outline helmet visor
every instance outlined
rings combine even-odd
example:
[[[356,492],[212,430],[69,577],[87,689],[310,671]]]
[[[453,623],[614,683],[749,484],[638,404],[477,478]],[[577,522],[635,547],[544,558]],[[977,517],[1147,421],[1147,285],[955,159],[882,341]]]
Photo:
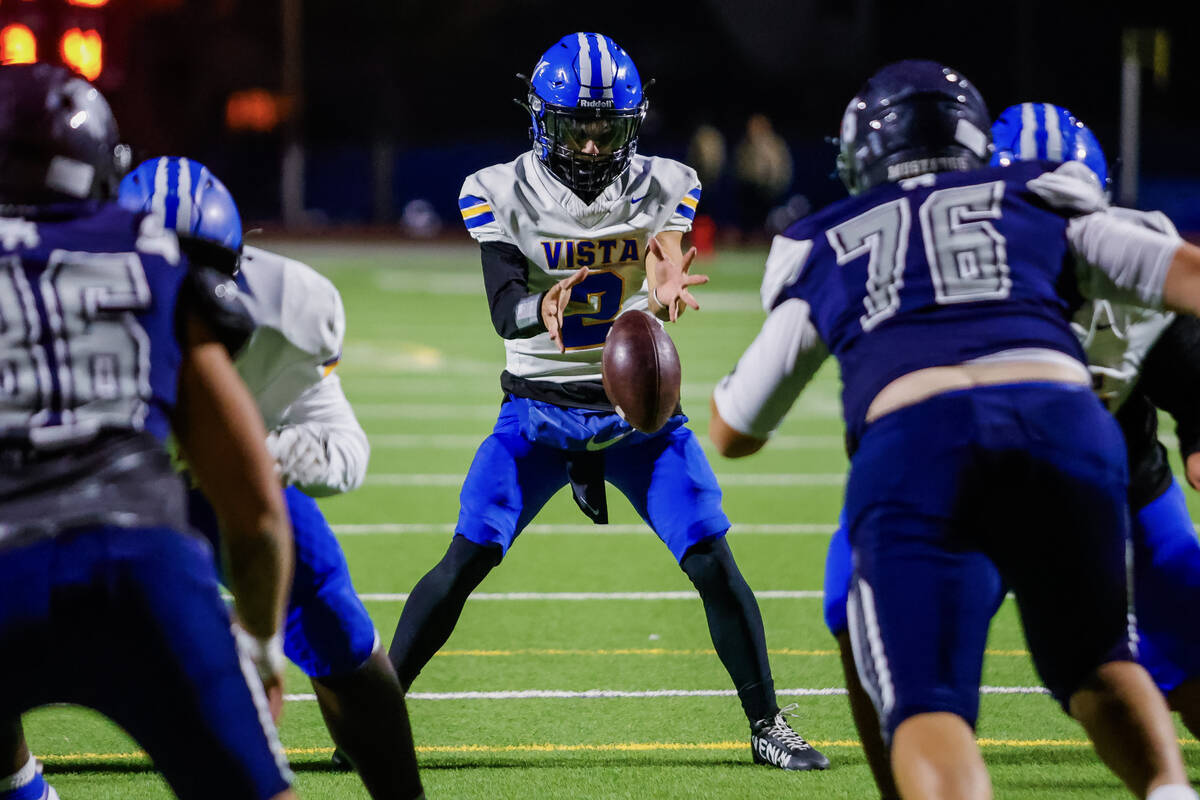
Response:
[[[624,111],[559,109],[546,107],[544,122],[547,135],[561,145],[575,152],[602,155],[615,153],[625,147],[635,138],[642,115],[639,109]]]

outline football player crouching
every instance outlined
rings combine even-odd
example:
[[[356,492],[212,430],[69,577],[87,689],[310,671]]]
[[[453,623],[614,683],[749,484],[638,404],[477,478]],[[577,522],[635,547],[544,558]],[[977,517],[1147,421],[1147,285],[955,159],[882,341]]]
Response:
[[[533,148],[511,162],[488,167],[466,178],[458,201],[468,233],[479,243],[491,318],[506,347],[507,363],[499,381],[505,394],[496,427],[480,446],[461,490],[458,524],[445,556],[418,582],[403,610],[389,654],[406,688],[450,636],[468,597],[558,489],[569,484],[579,508],[596,523],[607,523],[605,480],[620,490],[664,543],[701,595],[716,652],[730,675],[750,724],[753,761],[791,770],[825,769],[829,761],[793,730],[777,704],[759,609],[725,539],[730,524],[721,507],[721,489],[681,411],[651,435],[636,430],[613,410],[600,381],[605,337],[620,314],[648,312],[675,321],[684,306],[699,307],[688,288],[708,280],[688,272],[695,250],[682,254],[681,237],[690,230],[702,189],[693,170],[676,161],[637,154],[638,130],[648,107],[641,79],[631,57],[607,35],[581,32],[565,36],[541,56],[526,84],[525,104],[532,126]]]

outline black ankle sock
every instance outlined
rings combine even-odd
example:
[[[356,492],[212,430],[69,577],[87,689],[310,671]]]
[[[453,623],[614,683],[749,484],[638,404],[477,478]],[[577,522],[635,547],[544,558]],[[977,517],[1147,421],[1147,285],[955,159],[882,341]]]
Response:
[[[692,581],[702,598],[714,646],[721,661],[730,675],[749,721],[753,722],[774,715],[778,710],[766,649],[762,618],[753,594],[740,573],[724,537],[698,543],[690,548],[681,562],[681,567]]]
[[[493,567],[500,562],[502,555],[499,547],[478,545],[457,534],[442,560],[417,583],[405,604],[389,650],[389,656],[405,691],[423,668],[449,637],[460,615],[466,599]]]

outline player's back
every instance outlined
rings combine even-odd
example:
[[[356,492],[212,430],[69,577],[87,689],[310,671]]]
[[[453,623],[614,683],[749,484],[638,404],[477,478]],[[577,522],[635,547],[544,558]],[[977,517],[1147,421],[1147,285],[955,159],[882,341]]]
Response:
[[[796,297],[810,304],[812,322],[842,369],[844,410],[851,435],[859,433],[869,404],[879,391],[899,376],[928,367],[957,364],[1007,351],[1035,348],[1082,362],[1084,355],[1069,325],[1070,313],[1079,301],[1066,231],[1070,215],[1044,200],[1036,180],[1045,173],[1046,165],[1024,163],[1011,167],[931,174],[879,187],[829,207],[793,225],[773,246],[764,283],[764,301],[771,306]]]
[[[180,349],[176,335],[176,300],[185,275],[175,238],[152,218],[127,212],[114,204],[88,202],[41,209],[36,216],[0,219],[0,446],[0,547],[17,539],[87,523],[175,521],[179,510],[171,505],[173,479],[163,445],[177,389]]]
[[[330,281],[308,265],[272,252],[249,246],[243,252],[239,277],[247,290],[242,299],[255,325],[254,334],[237,356],[235,365],[254,397],[269,431],[282,423],[287,409],[305,391],[320,382],[340,358],[346,324],[344,309],[339,292]]]

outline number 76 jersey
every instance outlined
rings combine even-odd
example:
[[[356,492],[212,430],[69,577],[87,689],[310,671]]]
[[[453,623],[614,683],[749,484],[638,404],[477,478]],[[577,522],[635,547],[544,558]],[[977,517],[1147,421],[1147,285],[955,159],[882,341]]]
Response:
[[[1082,265],[1066,233],[1071,216],[1104,204],[1098,186],[1092,198],[1079,196],[1089,186],[1071,180],[1075,195],[1066,202],[1046,189],[1048,165],[1023,162],[1009,167],[934,174],[882,186],[833,205],[794,224],[773,244],[763,288],[764,305],[769,309],[795,298],[808,303],[812,325],[841,366],[844,410],[849,433],[857,439],[870,401],[892,380],[919,369],[960,363],[1008,351],[1038,349],[1040,358],[1057,356],[1086,364],[1081,345],[1069,326],[1070,315],[1082,300],[1075,270]]]
[[[582,267],[590,269],[586,279],[573,288],[562,331],[565,353],[544,333],[525,339],[506,339],[506,370],[519,378],[563,382],[580,380],[600,381],[603,342],[616,317],[626,311],[648,307],[644,258],[649,239],[661,231],[690,231],[700,196],[700,184],[693,169],[671,159],[634,156],[628,170],[588,205],[557,180],[529,151],[512,162],[488,167],[466,178],[458,202],[467,231],[477,242],[501,242],[517,246],[528,261],[527,292],[541,293]]]

